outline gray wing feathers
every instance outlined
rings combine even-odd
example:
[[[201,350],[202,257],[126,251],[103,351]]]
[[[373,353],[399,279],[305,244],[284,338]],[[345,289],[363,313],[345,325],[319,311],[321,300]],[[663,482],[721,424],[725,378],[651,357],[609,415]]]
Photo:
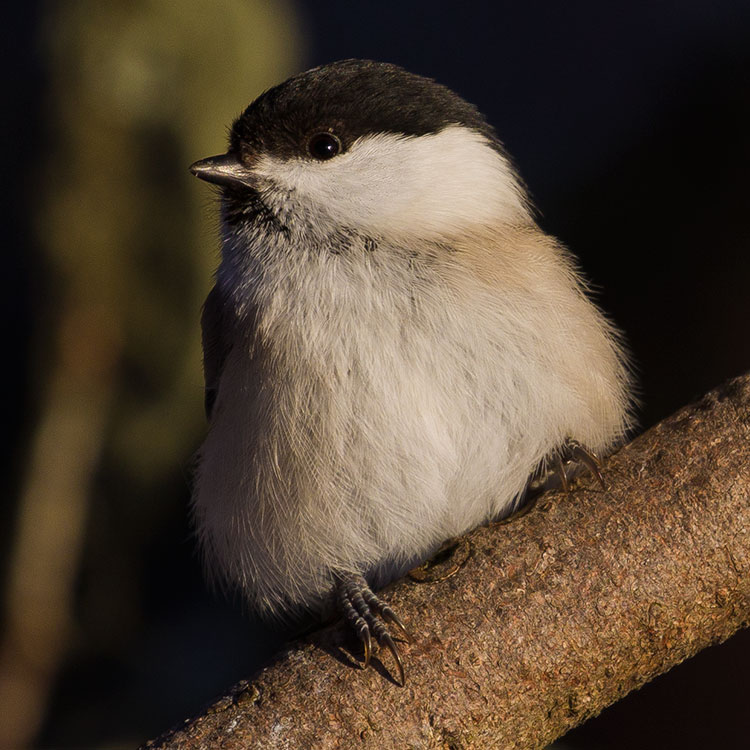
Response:
[[[204,402],[207,418],[210,419],[218,391],[221,374],[225,360],[231,348],[229,310],[219,285],[215,285],[208,295],[203,307],[201,320],[202,330],[203,361],[205,388]]]

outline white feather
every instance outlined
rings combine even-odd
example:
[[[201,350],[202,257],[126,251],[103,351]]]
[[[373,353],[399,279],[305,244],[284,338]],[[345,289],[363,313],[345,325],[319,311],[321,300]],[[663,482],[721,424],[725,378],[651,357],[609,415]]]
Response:
[[[197,523],[210,566],[222,577],[240,586],[254,605],[268,614],[321,605],[331,593],[335,572],[365,572],[377,585],[399,574],[445,541],[509,510],[523,490],[531,472],[569,436],[603,452],[621,440],[628,421],[628,379],[621,350],[609,325],[586,296],[562,249],[531,223],[523,193],[504,159],[476,133],[454,126],[437,135],[410,139],[384,135],[363,138],[346,154],[324,163],[262,159],[255,169],[264,179],[263,198],[287,229],[227,230],[217,283],[230,295],[238,322],[231,352],[225,363],[208,436],[202,448],[194,498]]]
[[[476,131],[456,125],[447,127],[439,133],[415,137],[384,133],[362,137],[345,153],[328,161],[313,161],[306,159],[285,160],[269,155],[262,156],[254,171],[271,182],[274,190],[284,186],[292,193],[296,202],[314,204],[324,207],[331,220],[338,226],[358,228],[365,232],[394,237],[412,237],[429,240],[460,230],[499,222],[517,223],[529,221],[527,202],[507,160]]]

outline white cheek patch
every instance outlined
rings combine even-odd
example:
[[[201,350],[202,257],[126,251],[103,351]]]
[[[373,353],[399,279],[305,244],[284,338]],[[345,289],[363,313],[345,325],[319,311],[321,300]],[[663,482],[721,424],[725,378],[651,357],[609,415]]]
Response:
[[[525,194],[507,161],[479,133],[455,124],[436,134],[414,137],[391,134],[379,134],[359,138],[347,152],[328,161],[319,162],[307,159],[283,160],[265,155],[256,166],[256,171],[284,191],[293,191],[297,200],[309,205],[316,212],[326,213],[342,225],[362,229],[384,236],[418,235],[423,238],[448,236],[461,229],[527,220],[529,215]]]

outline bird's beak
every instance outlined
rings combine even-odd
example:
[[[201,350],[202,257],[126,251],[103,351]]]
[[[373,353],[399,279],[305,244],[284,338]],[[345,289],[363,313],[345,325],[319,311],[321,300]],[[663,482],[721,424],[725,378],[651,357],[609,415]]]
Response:
[[[236,155],[229,153],[206,158],[195,162],[189,168],[191,173],[201,179],[211,183],[223,186],[238,186],[254,188],[255,184],[254,178],[250,169],[242,163]]]

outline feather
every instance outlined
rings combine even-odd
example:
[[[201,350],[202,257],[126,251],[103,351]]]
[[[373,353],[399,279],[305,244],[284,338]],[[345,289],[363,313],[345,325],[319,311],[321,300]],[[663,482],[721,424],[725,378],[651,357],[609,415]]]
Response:
[[[204,404],[207,418],[210,422],[217,395],[222,371],[227,357],[231,348],[231,332],[226,329],[230,326],[230,309],[226,296],[217,283],[209,293],[204,303],[201,318],[203,357],[204,381],[205,385],[204,394]]]

